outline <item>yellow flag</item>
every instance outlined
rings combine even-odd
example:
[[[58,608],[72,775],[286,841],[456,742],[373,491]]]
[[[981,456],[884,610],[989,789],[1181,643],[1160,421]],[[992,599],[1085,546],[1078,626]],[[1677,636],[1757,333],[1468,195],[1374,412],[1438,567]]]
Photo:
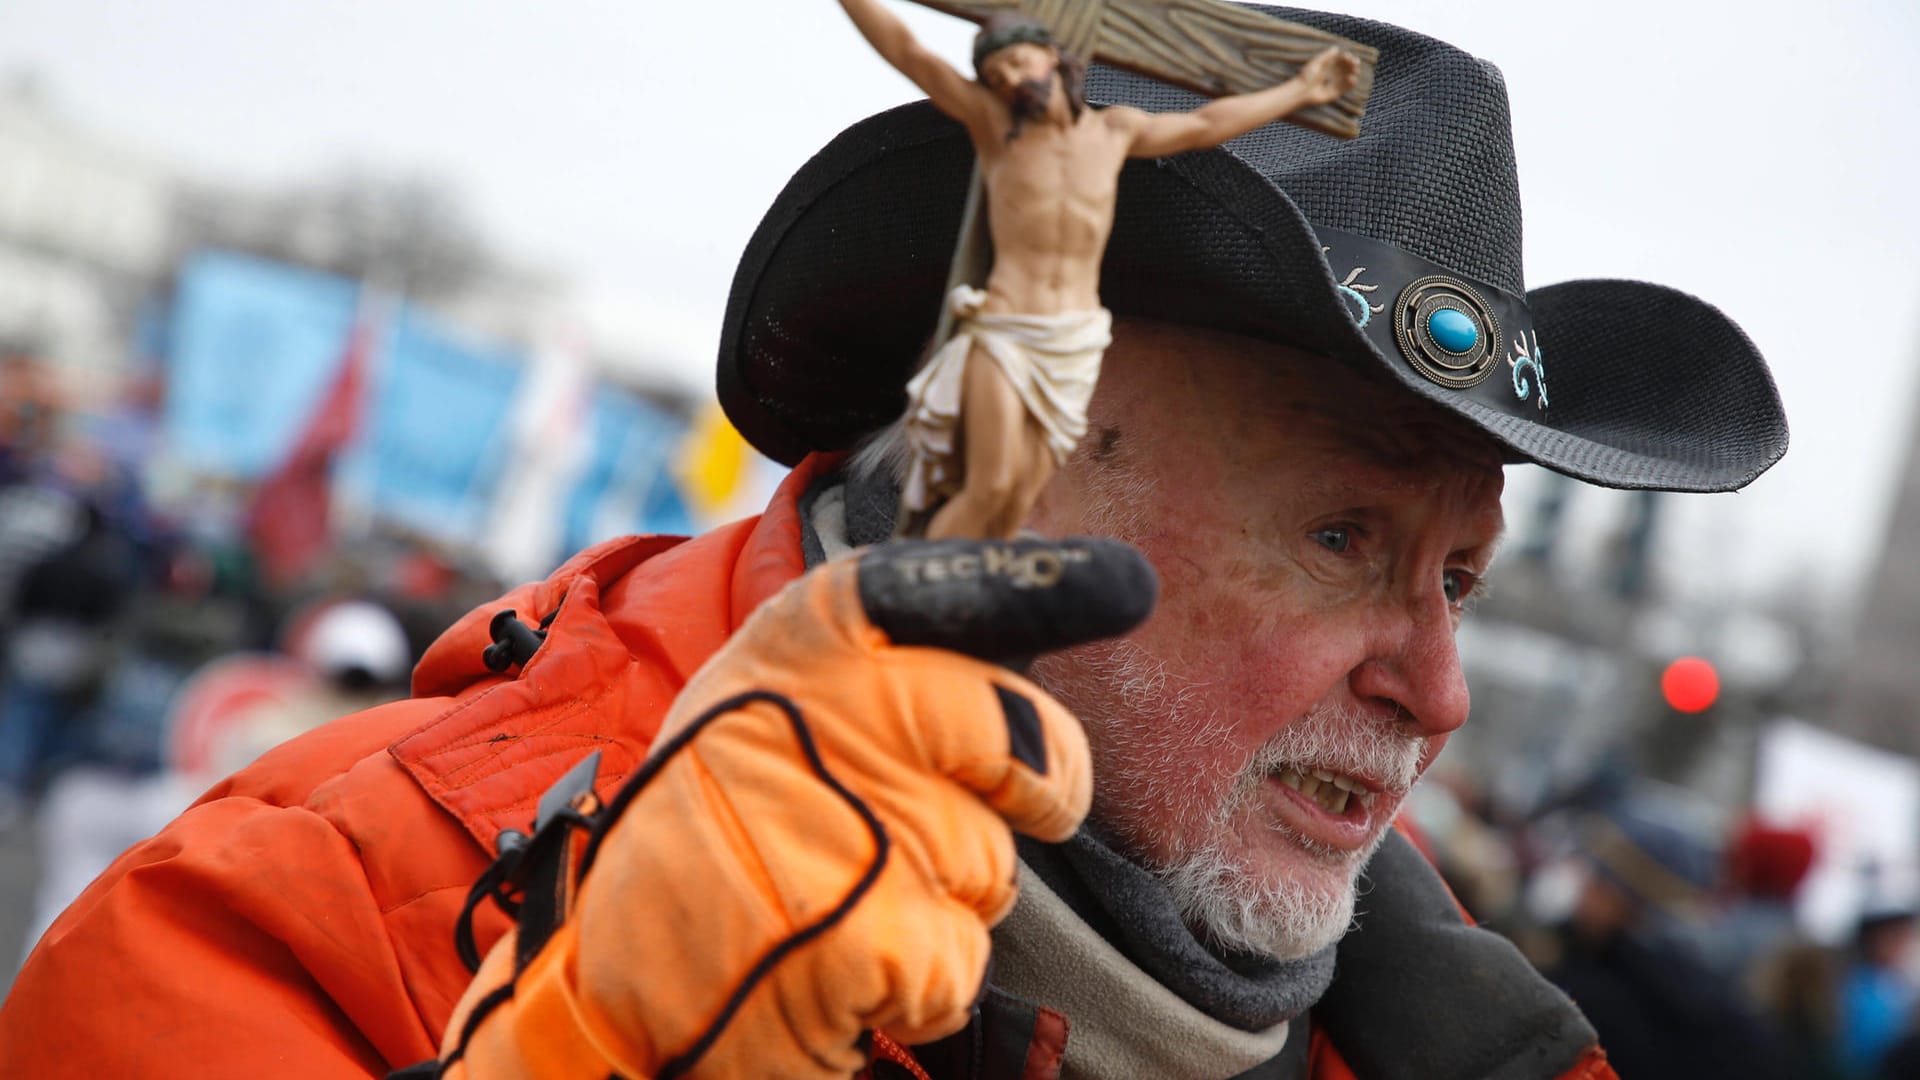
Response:
[[[693,424],[681,448],[676,472],[689,507],[696,515],[712,516],[731,502],[747,471],[749,446],[728,421],[718,403],[707,406]]]

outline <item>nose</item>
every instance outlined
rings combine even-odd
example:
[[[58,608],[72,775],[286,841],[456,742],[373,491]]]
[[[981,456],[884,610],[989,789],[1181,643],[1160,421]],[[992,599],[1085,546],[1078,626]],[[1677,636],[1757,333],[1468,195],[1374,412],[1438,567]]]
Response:
[[[1427,737],[1448,734],[1465,724],[1470,710],[1469,692],[1458,655],[1452,613],[1444,597],[1436,596],[1430,601],[1423,600],[1385,619],[1365,660],[1352,673],[1349,689],[1360,699],[1393,704],[1412,734]]]

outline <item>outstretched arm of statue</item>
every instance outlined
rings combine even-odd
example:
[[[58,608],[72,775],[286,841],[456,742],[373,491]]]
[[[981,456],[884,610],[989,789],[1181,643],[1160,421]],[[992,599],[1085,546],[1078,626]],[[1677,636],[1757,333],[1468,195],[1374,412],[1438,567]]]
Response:
[[[1358,77],[1359,63],[1351,54],[1332,46],[1311,59],[1294,77],[1273,87],[1253,93],[1221,97],[1192,112],[1155,114],[1119,107],[1106,110],[1111,122],[1129,125],[1134,132],[1128,155],[1132,157],[1159,157],[1213,147],[1307,107],[1334,102],[1351,90]]]
[[[841,0],[842,6],[862,34],[881,56],[918,86],[941,111],[970,127],[983,120],[991,97],[978,83],[969,79],[919,42],[904,23],[876,0]]]

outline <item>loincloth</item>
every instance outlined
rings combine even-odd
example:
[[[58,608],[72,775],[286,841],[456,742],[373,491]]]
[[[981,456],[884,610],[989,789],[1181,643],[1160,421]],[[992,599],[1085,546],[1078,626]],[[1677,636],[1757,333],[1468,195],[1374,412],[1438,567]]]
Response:
[[[958,491],[964,478],[957,450],[966,361],[976,345],[993,358],[1030,413],[1041,426],[1056,463],[1063,464],[1087,430],[1086,410],[1098,377],[1103,352],[1111,342],[1111,314],[1105,309],[1041,316],[979,312],[985,292],[962,285],[951,292],[947,303],[960,321],[955,334],[908,385],[909,404],[904,428],[912,459],[902,492],[903,505],[912,512],[926,511]]]

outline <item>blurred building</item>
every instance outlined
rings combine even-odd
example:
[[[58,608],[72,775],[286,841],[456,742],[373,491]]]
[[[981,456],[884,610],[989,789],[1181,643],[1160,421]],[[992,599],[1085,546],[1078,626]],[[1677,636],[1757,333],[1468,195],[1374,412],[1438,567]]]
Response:
[[[1916,674],[1916,657],[1920,657],[1920,427],[1911,425],[1905,467],[1897,472],[1898,486],[1887,533],[1877,564],[1867,579],[1863,609],[1856,625],[1852,645],[1838,670],[1836,702],[1827,722],[1831,729],[1878,746],[1910,755],[1920,755],[1920,674]]]
[[[178,213],[183,256],[200,247],[236,250],[373,284],[384,291],[438,303],[488,288],[505,270],[465,208],[456,186],[431,179],[347,170],[310,181],[274,188],[251,187],[197,179],[184,189]],[[516,274],[503,283],[518,294],[515,305],[524,307],[540,298],[540,291],[526,275]]]
[[[40,356],[81,384],[87,375],[116,372],[125,360],[142,303],[167,276],[175,249],[174,230],[179,184],[171,170],[137,151],[81,128],[63,115],[34,77],[21,73],[0,84],[0,339]]]
[[[95,375],[122,373],[133,354],[142,315],[167,297],[178,268],[197,250],[222,247],[372,283],[383,290],[433,304],[448,318],[478,335],[522,346],[533,342],[562,288],[553,277],[510,262],[493,251],[452,184],[430,178],[348,170],[282,187],[244,186],[205,177],[87,128],[62,111],[56,96],[28,71],[0,77],[0,346],[36,355],[75,386],[103,389]]]

